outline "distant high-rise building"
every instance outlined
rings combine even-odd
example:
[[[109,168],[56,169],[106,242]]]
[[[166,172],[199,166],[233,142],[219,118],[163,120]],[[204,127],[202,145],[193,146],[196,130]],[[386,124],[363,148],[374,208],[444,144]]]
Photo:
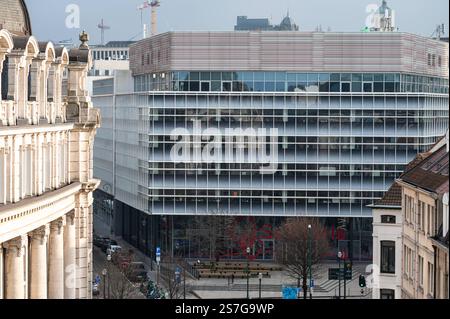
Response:
[[[247,16],[238,16],[237,19],[237,23],[235,27],[234,28],[235,31],[268,31],[273,30],[273,26],[270,23],[268,18],[250,19],[249,20]]]
[[[373,25],[370,31],[391,32],[396,30],[395,11],[388,6],[386,0],[383,0],[381,5],[375,13],[373,17]]]
[[[237,16],[237,23],[234,29],[236,31],[298,31],[299,27],[295,24],[291,18],[288,13],[283,19],[279,25],[274,26],[270,24],[269,19],[265,18],[255,19],[248,19],[247,16]]]
[[[31,25],[24,1],[14,0],[0,0],[0,176],[0,298],[15,299],[57,299],[92,298],[92,194],[100,182],[92,177],[93,170],[92,155],[94,138],[99,122],[99,111],[93,107],[84,85],[90,63],[87,33],[80,36],[82,44],[76,49],[57,48],[50,42],[39,42],[31,34]]]
[[[109,78],[109,82],[111,82],[115,72],[120,70],[123,71],[129,70],[129,46],[136,41],[111,41],[103,45],[91,46],[91,56],[93,62],[87,78],[87,87],[90,94],[94,94],[92,83],[96,80]],[[102,89],[97,90],[96,94],[100,94]]]

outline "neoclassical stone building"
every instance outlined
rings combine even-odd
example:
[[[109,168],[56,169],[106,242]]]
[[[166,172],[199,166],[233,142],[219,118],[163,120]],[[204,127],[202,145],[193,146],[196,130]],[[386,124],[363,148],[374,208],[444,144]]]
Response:
[[[90,298],[92,277],[92,194],[99,184],[93,177],[92,151],[94,138],[100,121],[98,110],[93,107],[85,87],[86,77],[91,61],[85,32],[80,36],[81,44],[79,48],[68,51],[64,48],[55,48],[51,42],[38,42],[31,34],[31,26],[26,6],[22,0],[0,0],[0,90],[1,94],[0,105],[0,298],[16,299],[29,298]]]

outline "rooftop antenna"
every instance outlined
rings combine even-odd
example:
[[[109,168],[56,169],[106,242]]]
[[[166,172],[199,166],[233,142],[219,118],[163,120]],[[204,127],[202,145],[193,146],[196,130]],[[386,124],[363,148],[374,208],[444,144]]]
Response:
[[[143,23],[143,11],[147,8],[149,7],[149,3],[147,1],[145,2],[136,8],[140,11],[141,24],[142,28],[142,37],[144,40],[147,36],[147,25]]]
[[[110,27],[104,24],[104,21],[102,17],[100,25],[99,23],[98,26],[98,27],[101,31],[101,45],[104,45],[104,36],[105,30],[109,30],[110,28]]]

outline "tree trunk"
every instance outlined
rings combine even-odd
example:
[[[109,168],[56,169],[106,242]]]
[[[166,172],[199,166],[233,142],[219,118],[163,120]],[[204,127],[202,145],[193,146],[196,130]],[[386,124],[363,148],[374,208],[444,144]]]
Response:
[[[307,277],[305,276],[303,276],[303,282],[302,287],[303,291],[304,299],[307,299],[308,288],[307,283]]]

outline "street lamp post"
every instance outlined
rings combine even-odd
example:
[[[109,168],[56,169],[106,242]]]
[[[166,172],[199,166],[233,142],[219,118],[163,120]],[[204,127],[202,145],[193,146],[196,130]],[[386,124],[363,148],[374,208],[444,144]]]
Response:
[[[106,280],[107,270],[106,268],[102,270],[103,282],[103,298],[106,299]]]
[[[339,280],[339,299],[341,299],[341,263],[342,253],[340,250],[338,253],[339,270],[338,274]]]
[[[347,265],[345,257],[345,254],[343,259],[344,263],[344,296],[343,296],[345,300],[346,298],[346,294],[347,296],[346,289],[347,289],[346,284],[346,279]]]
[[[186,267],[183,267],[183,294],[185,300],[186,298]]]
[[[309,245],[308,252],[308,258],[309,282],[310,290],[309,288],[310,295],[310,299],[312,299],[312,226],[310,225],[308,225],[308,241]]]
[[[259,282],[259,299],[262,299],[262,282],[263,274],[261,273],[258,274]]]
[[[246,250],[247,256],[247,299],[250,299],[249,292],[249,277],[250,271],[249,266],[250,268],[249,261],[249,257],[251,250],[250,246],[249,248],[248,246]]]
[[[110,282],[111,284],[110,275],[110,271],[107,272],[108,280],[108,299],[110,299]],[[110,263],[112,259],[112,257],[109,253],[107,256],[108,268],[110,267]]]
[[[179,286],[177,285],[181,284],[181,271],[179,267],[177,265],[175,272],[175,280],[176,288],[176,292],[178,292],[178,288]],[[178,293],[176,293],[174,297],[178,299]]]

